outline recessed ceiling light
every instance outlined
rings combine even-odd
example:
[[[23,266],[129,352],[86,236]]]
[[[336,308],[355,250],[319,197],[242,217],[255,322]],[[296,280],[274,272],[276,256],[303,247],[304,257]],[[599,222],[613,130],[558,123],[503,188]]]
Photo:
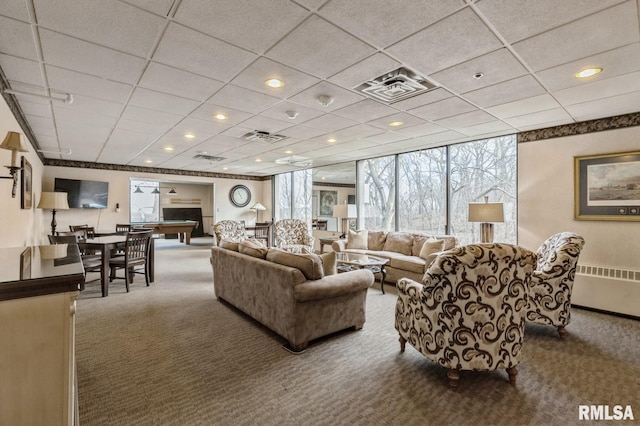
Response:
[[[168,146],[163,149],[166,151],[172,151],[175,149],[171,146]]]
[[[476,79],[480,79],[484,77],[484,73],[480,72],[478,72],[473,75],[473,77]]]
[[[148,159],[144,161],[146,162],[144,163],[149,163],[147,164],[152,163],[153,163],[153,161],[149,159]]]
[[[265,84],[270,87],[275,88],[279,88],[284,86],[284,84],[281,80],[274,78],[273,78],[265,81]]]
[[[403,122],[401,121],[393,121],[388,124],[388,125],[392,127],[395,127],[403,125]]]
[[[588,68],[577,73],[574,76],[578,78],[586,78],[597,74],[601,72],[604,69],[597,67],[594,68]]]
[[[186,133],[188,134],[184,134],[184,137],[188,139],[194,139],[195,137],[195,135],[191,133]]]
[[[223,167],[223,170],[228,170],[228,167],[224,166],[226,167]]]
[[[218,120],[226,120],[228,118],[225,114],[219,113],[214,115],[214,118]]]
[[[337,139],[333,138],[331,138],[326,140],[328,141],[326,142],[333,143],[337,142]]]
[[[283,153],[287,154],[293,154],[293,151],[292,150],[288,150]]]
[[[255,159],[255,162],[259,162],[263,161],[259,158]]]

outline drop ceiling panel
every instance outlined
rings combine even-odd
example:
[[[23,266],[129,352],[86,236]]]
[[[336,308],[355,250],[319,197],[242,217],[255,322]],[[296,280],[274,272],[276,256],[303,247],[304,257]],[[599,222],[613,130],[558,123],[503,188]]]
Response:
[[[638,13],[636,1],[628,1],[622,4],[563,26],[556,29],[522,41],[513,45],[515,49],[529,66],[537,71],[553,67],[564,63],[636,42],[639,40],[638,27]],[[595,29],[603,27],[616,28],[605,36]]]
[[[63,35],[46,30],[40,29],[40,35],[45,63],[112,80],[130,84],[136,83],[145,66],[145,61],[140,58]]]
[[[269,133],[278,133],[283,130],[293,125],[289,122],[278,120],[272,118],[259,115],[255,115],[242,123],[242,126],[254,130],[265,131]]]
[[[23,101],[21,104],[21,109],[26,115],[33,116],[41,117],[50,119],[54,118],[52,116],[51,107],[50,103],[44,103]]]
[[[38,20],[38,25],[77,38],[82,39],[114,49],[146,58],[165,24],[165,19],[118,1],[108,0],[90,0],[59,2],[53,2],[49,0],[34,0],[35,9]],[[74,25],[69,25],[70,20]]]
[[[397,133],[399,137],[405,138],[412,137],[418,137],[424,135],[426,135],[443,132],[449,130],[446,128],[430,122],[428,123],[423,123],[418,125],[412,126],[407,127],[403,126],[397,130],[392,133]]]
[[[387,106],[380,102],[375,101],[371,99],[366,99],[364,100],[335,111],[334,114],[346,118],[362,123],[378,118],[391,115],[398,112],[395,108]]]
[[[263,57],[254,62],[241,72],[232,82],[235,85],[272,96],[283,98],[289,97],[305,89],[309,86],[318,83],[318,79],[307,74],[293,69],[269,59]],[[273,88],[266,85],[264,81],[274,78],[284,81],[284,86],[279,88]]]
[[[146,123],[154,124],[158,125],[158,128],[169,128],[173,126],[183,119],[182,115],[165,112],[129,105],[122,114],[122,118],[133,121],[140,121]]]
[[[277,103],[279,99],[275,97],[252,91],[247,89],[232,85],[226,85],[208,101],[208,102],[241,111],[255,114],[268,108]]]
[[[334,132],[335,137],[340,141],[346,141],[368,137],[383,133],[384,130],[376,127],[364,124],[359,124],[354,126],[350,127]]]
[[[284,64],[301,70],[320,78],[325,78],[352,65],[356,61],[363,59],[373,53],[374,49],[337,27],[323,20],[313,14],[266,53],[268,57]]]
[[[400,40],[429,25],[434,23],[462,7],[462,2],[431,0],[416,1],[412,0],[395,0],[391,3],[383,2],[372,2],[368,0],[333,0],[320,9],[320,14],[326,17],[344,28],[353,34],[378,48],[383,48]]]
[[[68,115],[57,117],[63,119],[74,120],[73,114],[77,116],[76,120],[82,120],[80,123],[84,124],[85,120],[90,120],[90,115],[99,115],[111,117],[116,119],[121,115],[125,105],[121,103],[112,102],[101,99],[79,95],[73,97],[73,102],[69,104],[53,103],[54,111],[63,111],[69,114]]]
[[[200,105],[200,102],[191,100],[186,98],[180,97],[138,87],[135,90],[129,102],[130,105],[153,110],[162,111],[184,116],[188,115],[193,110]]]
[[[323,112],[316,109],[307,107],[288,101],[283,101],[274,105],[261,113],[261,115],[267,117],[278,120],[287,120],[291,126],[301,124],[309,120],[317,117],[323,114]],[[288,112],[292,112],[297,114],[295,118],[293,119],[288,118]]]
[[[92,108],[83,108],[82,105],[76,105],[75,109],[67,106],[60,106],[56,105],[54,108],[54,112],[58,125],[63,124],[67,126],[71,125],[78,128],[90,128],[94,126],[100,126],[108,128],[113,128],[117,122],[118,118],[115,116],[111,116],[100,114],[96,114]],[[76,126],[77,120],[81,120],[83,126]]]
[[[187,117],[175,126],[171,131],[172,133],[182,135],[190,133],[196,137],[190,140],[194,142],[199,142],[222,132],[230,127],[228,123],[211,120],[203,120]]]
[[[28,115],[27,118],[29,122],[31,128],[36,134],[55,137],[57,134],[56,132],[54,120],[50,118],[40,116],[36,116]]]
[[[102,147],[106,141],[112,129],[108,127],[84,127],[80,128],[72,125],[72,123],[60,122],[57,127],[59,138],[61,144],[70,145],[77,144],[82,147],[86,146],[91,147]]]
[[[315,128],[326,132],[330,132],[338,130],[359,124],[355,121],[339,117],[335,115],[330,114],[326,114],[321,116],[314,119],[310,120],[305,123],[306,126]]]
[[[127,2],[141,8],[154,13],[161,16],[166,16],[168,15],[172,5],[176,0],[127,0]]]
[[[79,95],[83,95],[123,104],[127,101],[133,87],[132,85],[120,83],[100,78],[85,74],[50,66],[46,66],[47,79],[50,87],[54,90],[73,94],[75,99]]]
[[[525,128],[529,128],[532,126],[553,122],[559,122],[570,123],[572,120],[564,108],[556,108],[543,111],[512,117],[503,120],[518,129]]]
[[[171,22],[154,55],[152,60],[192,72],[207,77],[223,81],[228,81],[257,57],[255,54]]]
[[[364,99],[364,97],[325,81],[323,81],[290,98],[291,101],[313,108],[319,109],[324,112],[331,112]],[[324,107],[319,103],[318,98],[321,95],[333,97],[333,102],[329,105]]]
[[[207,99],[222,87],[223,83],[217,80],[204,77],[185,71],[154,62],[150,62],[139,83],[139,86],[153,90],[198,101],[203,101]]]
[[[471,104],[457,97],[453,97],[428,104],[421,107],[415,108],[409,111],[411,114],[427,120],[436,120],[456,115],[467,112],[476,110],[476,108]]]
[[[491,135],[503,135],[517,132],[511,125],[499,120],[493,120],[493,121],[476,124],[465,127],[456,128],[455,130],[470,137],[479,138],[489,137]]]
[[[38,62],[7,55],[0,54],[0,66],[13,87],[15,82],[42,87],[43,83],[41,73],[40,66]],[[0,40],[0,47],[2,44]]]
[[[32,60],[37,60],[38,58],[34,43],[31,39],[31,28],[29,24],[0,16],[0,53],[1,53]]]
[[[566,106],[596,100],[602,98],[607,98],[624,94],[630,92],[634,92],[640,90],[640,71],[637,72],[602,80],[586,83],[582,85],[566,89],[560,90],[555,92],[555,96],[561,104]]]
[[[613,115],[625,114],[638,111],[638,105],[640,105],[640,92],[636,91],[621,95],[567,106],[566,109],[576,120],[580,121],[598,118],[598,111],[602,111],[603,107]]]
[[[403,111],[407,111],[442,100],[452,97],[452,93],[442,88],[436,88],[416,96],[393,103],[393,107]]]
[[[484,108],[492,107],[493,106],[515,101],[525,98],[537,96],[547,92],[530,74],[517,78],[470,92],[464,94],[464,98]]]
[[[464,9],[409,37],[390,47],[387,51],[414,70],[424,74],[431,74],[502,47],[500,42],[471,9]],[[435,44],[434,40],[439,40]]]
[[[368,124],[372,125],[384,130],[401,131],[402,128],[409,127],[417,125],[424,124],[424,120],[414,115],[406,113],[400,112],[385,117],[369,121]],[[388,125],[392,122],[402,122],[403,124],[396,127]]]
[[[440,126],[456,130],[466,127],[489,122],[494,121],[495,117],[483,111],[478,110],[462,114],[436,121],[436,124],[440,125]]]
[[[299,125],[294,127],[290,127],[280,132],[284,135],[295,138],[302,139],[309,139],[314,138],[323,134],[327,132],[324,130],[306,126]]]
[[[28,21],[29,15],[26,7],[26,3],[22,0],[3,0],[3,5],[0,11],[1,14],[8,17],[17,19],[19,20]]]
[[[560,104],[549,94],[542,94],[544,95],[536,96],[487,108],[487,112],[488,112],[500,118],[505,118],[517,116],[559,108]]]
[[[206,120],[213,120],[229,126],[235,125],[244,121],[254,114],[236,110],[226,107],[209,103],[204,103],[195,110],[193,112],[190,116],[197,119]],[[218,114],[223,114],[228,118],[220,120],[214,117]]]
[[[352,89],[367,81],[377,77],[385,73],[396,69],[400,67],[401,63],[382,53],[378,52],[371,56],[330,77],[329,81],[346,89]]]
[[[116,128],[117,129],[127,130],[136,132],[146,134],[150,140],[152,140],[159,137],[171,128],[174,124],[166,123],[149,123],[133,119],[121,118],[118,122]]]

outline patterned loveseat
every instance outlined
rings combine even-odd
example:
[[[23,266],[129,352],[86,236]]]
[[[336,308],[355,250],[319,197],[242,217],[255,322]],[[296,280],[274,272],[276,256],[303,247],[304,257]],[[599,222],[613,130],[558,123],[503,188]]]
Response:
[[[429,267],[421,283],[405,278],[398,280],[395,327],[399,333],[402,353],[407,342],[428,358],[449,370],[448,376],[451,387],[456,387],[459,379],[459,370],[486,370],[507,369],[510,382],[514,385],[522,350],[529,283],[536,259],[535,254],[527,249],[507,244],[477,244],[457,248],[439,255]]]
[[[562,232],[552,236],[543,243],[537,251],[537,265],[532,275],[527,320],[534,323],[556,326],[561,338],[566,334],[565,326],[570,322],[571,295],[578,259],[585,242],[581,236],[571,232]]]
[[[306,222],[298,219],[283,219],[276,222],[274,227],[275,239],[275,246],[293,253],[302,253],[305,249],[313,252],[314,237],[311,236]]]
[[[459,245],[456,236],[446,235],[430,235],[417,233],[374,231],[360,230],[362,231],[349,231],[349,240],[337,240],[332,243],[333,250],[337,252],[349,252],[362,253],[383,258],[390,259],[385,268],[387,273],[386,281],[394,283],[401,278],[407,277],[420,282],[429,265],[441,251],[446,251]],[[425,243],[429,246],[434,239],[437,247],[440,240],[440,245],[433,250],[425,251]],[[362,236],[360,243],[357,238]]]

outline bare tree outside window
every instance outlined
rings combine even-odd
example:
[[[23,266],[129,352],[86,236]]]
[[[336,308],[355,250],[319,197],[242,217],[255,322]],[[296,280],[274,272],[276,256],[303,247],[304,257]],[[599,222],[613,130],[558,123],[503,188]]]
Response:
[[[276,218],[279,219],[290,219],[292,216],[292,177],[291,173],[284,173],[276,176],[275,182],[278,196],[277,197],[278,208]]]
[[[395,156],[388,156],[361,161],[360,180],[361,184],[358,190],[363,194],[361,206],[361,214],[364,220],[364,228],[371,230],[379,230],[392,231],[395,227]]]
[[[155,181],[149,181],[130,179],[130,222],[150,222],[159,220],[159,189],[159,182]],[[154,194],[154,188],[156,191]]]
[[[309,224],[309,230],[311,226],[312,214],[312,170],[309,169],[293,172],[292,171],[293,187],[293,218],[304,220]]]

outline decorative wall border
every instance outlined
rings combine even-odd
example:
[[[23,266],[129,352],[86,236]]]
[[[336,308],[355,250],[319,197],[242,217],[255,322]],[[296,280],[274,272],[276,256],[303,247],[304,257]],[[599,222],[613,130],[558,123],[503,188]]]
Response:
[[[517,134],[518,143],[530,142],[534,141],[596,132],[636,126],[640,125],[640,112],[635,112],[616,116],[563,125],[528,131],[521,132]]]
[[[141,173],[150,173],[200,177],[230,179],[235,179],[255,181],[263,181],[270,180],[272,176],[258,176],[218,173],[201,171],[197,171],[138,166],[103,163],[97,163],[77,161],[57,159],[43,159],[44,166],[68,167],[117,171],[121,171]]]

